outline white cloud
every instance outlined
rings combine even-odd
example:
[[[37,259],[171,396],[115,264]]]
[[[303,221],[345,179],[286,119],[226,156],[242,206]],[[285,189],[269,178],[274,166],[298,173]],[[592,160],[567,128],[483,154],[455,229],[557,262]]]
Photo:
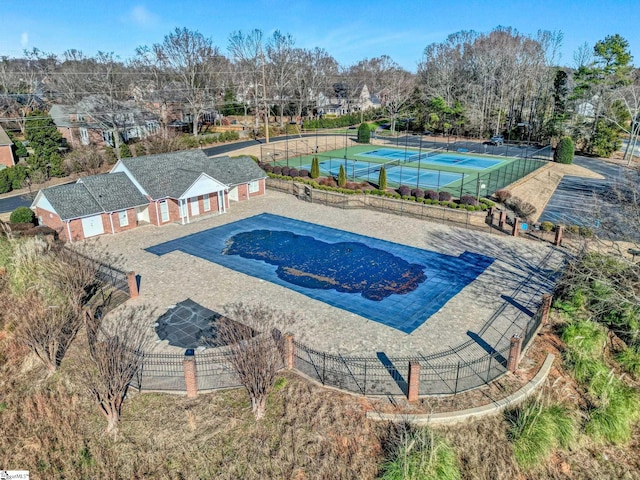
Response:
[[[27,46],[29,41],[29,37],[28,32],[24,32],[21,34],[20,41],[21,45],[23,48]]]
[[[132,8],[127,17],[127,20],[137,25],[142,27],[154,25],[158,22],[159,18],[157,15],[151,12],[144,6],[139,5]]]

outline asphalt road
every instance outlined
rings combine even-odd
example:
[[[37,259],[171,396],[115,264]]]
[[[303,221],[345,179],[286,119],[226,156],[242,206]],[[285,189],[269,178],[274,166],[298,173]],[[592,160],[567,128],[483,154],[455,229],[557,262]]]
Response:
[[[0,213],[10,212],[14,210],[20,206],[25,206],[30,207],[33,200],[37,192],[33,192],[35,193],[29,194],[18,195],[2,198],[0,200]]]

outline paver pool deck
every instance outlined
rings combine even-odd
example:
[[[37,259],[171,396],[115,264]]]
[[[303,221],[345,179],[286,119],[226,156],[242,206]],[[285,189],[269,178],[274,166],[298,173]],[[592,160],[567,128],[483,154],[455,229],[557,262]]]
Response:
[[[311,348],[344,355],[374,356],[378,352],[398,356],[426,355],[448,350],[472,339],[476,341],[464,356],[486,355],[486,348],[502,349],[514,333],[519,333],[540,304],[541,295],[553,290],[553,277],[562,268],[564,257],[562,252],[548,245],[497,235],[486,234],[389,214],[364,210],[343,210],[304,202],[284,193],[267,191],[266,196],[232,204],[227,213],[210,217],[187,225],[172,224],[161,227],[146,226],[116,235],[100,237],[94,241],[121,257],[123,268],[134,271],[141,276],[140,297],[127,303],[149,306],[155,313],[147,320],[154,350],[180,353],[181,349],[156,340],[153,324],[158,316],[177,303],[189,298],[214,311],[223,312],[226,304],[240,302],[251,304],[261,303],[297,314],[298,320],[287,329]],[[160,256],[145,251],[147,247],[266,212],[414,247],[457,256],[467,251],[489,256],[497,259],[487,269],[419,327],[409,334],[308,297],[291,289],[238,272],[200,258],[176,251]]]

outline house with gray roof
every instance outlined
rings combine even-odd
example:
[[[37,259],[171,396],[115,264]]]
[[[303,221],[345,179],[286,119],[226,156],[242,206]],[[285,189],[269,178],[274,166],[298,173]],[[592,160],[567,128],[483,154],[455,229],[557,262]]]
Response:
[[[82,178],[75,183],[54,186],[39,191],[34,200],[31,207],[35,212],[40,225],[45,225],[57,230],[60,237],[70,241],[79,240],[108,233],[115,233],[135,228],[138,224],[139,213],[148,210],[149,202],[128,177],[124,173],[96,175]]]
[[[70,146],[75,147],[88,144],[115,146],[114,135],[116,131],[125,142],[134,139],[143,138],[159,131],[159,123],[157,115],[145,109],[141,108],[133,101],[125,101],[111,102],[103,95],[92,95],[84,98],[75,104],[54,104],[49,112],[58,130]]]
[[[158,226],[169,223],[190,223],[194,218],[209,215],[226,213],[231,202],[242,201],[264,194],[266,174],[250,157],[208,157],[200,150],[177,152],[121,159],[115,164],[110,173],[82,178],[75,183],[47,188],[39,191],[31,207],[35,211],[41,225],[45,225],[58,230],[60,237],[73,241],[108,233],[116,233],[139,225],[150,224]]]

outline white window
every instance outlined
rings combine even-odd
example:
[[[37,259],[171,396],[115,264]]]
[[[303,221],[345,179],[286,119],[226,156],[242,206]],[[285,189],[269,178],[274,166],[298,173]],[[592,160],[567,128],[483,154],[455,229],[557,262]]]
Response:
[[[77,116],[77,121],[79,122],[83,122],[84,120],[84,114],[80,113],[78,113]]]
[[[105,143],[110,146],[113,147],[114,145],[112,132],[110,131],[102,131],[102,137]]]
[[[169,208],[168,203],[166,200],[162,200],[164,201],[159,202],[161,215],[161,222],[168,222],[169,220]]]
[[[153,120],[151,121],[146,121],[146,127],[148,134],[152,134],[156,133],[159,129],[159,125],[158,121]]]
[[[88,145],[89,143],[89,137],[88,130],[85,128],[82,127],[78,129],[80,133],[81,143],[84,145]]]
[[[205,194],[204,193],[203,198],[204,211],[210,211],[211,209],[211,205],[210,198],[209,194]]]
[[[259,192],[260,186],[259,181],[254,181],[249,183],[249,193],[254,193]]]
[[[118,212],[118,216],[119,224],[122,228],[129,225],[128,215],[126,210]]]

